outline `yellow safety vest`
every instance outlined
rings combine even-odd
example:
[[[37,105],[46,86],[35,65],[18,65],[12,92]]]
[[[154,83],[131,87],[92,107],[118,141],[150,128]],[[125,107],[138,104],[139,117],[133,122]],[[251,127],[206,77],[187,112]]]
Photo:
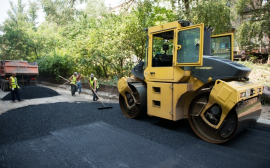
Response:
[[[17,83],[17,78],[15,76],[14,79],[11,75],[10,79],[11,77],[11,84],[10,88],[15,88],[17,88],[15,87],[20,88]],[[13,87],[11,87],[11,86],[12,86]]]
[[[91,81],[91,77],[89,78],[90,84],[91,86],[94,87],[94,82],[96,79],[96,87],[98,90],[99,86],[98,82],[95,76],[93,81],[92,79]],[[93,88],[93,89],[94,89],[95,88]]]
[[[69,84],[73,84],[76,85],[76,77],[73,75],[72,74],[73,78],[71,79],[71,83]]]

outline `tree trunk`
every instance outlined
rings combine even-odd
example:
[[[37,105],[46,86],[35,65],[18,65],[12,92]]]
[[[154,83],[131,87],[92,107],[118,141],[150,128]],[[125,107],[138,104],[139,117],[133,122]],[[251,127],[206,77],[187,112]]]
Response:
[[[123,59],[120,59],[120,72],[123,72]]]
[[[36,57],[36,59],[38,59],[37,50],[35,47],[34,49]]]
[[[184,0],[186,12],[187,11],[189,10],[189,0]]]
[[[268,34],[268,59],[267,64],[270,65],[270,34]]]
[[[102,67],[104,72],[105,78],[109,78],[107,76],[107,72],[105,67],[103,65]]]
[[[104,72],[105,78],[108,78],[107,70],[105,62],[106,62],[103,58],[103,61],[102,68]]]
[[[268,59],[267,64],[270,65],[270,53],[268,48]],[[270,47],[270,46],[269,45],[269,47]]]

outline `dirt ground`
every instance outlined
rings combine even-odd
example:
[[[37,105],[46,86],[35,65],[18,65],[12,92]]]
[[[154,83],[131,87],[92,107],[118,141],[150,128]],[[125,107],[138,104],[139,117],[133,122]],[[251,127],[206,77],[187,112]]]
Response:
[[[92,92],[88,89],[82,89],[83,93],[80,94],[80,95],[76,93],[76,96],[74,97],[71,96],[70,90],[69,86],[63,86],[59,88],[52,86],[42,85],[38,85],[40,86],[49,87],[47,88],[55,89],[61,95],[57,96],[44,98],[25,100],[21,102],[12,103],[11,101],[4,101],[0,100],[0,114],[1,114],[9,110],[13,109],[30,105],[44,104],[48,103],[67,102],[82,102],[80,101],[92,102]],[[118,103],[118,96],[113,94],[109,94],[104,92],[99,92],[98,94],[101,98],[101,100],[105,103]],[[263,105],[262,108],[262,112],[260,118],[270,120],[270,105]],[[2,99],[5,95],[9,93],[10,92],[4,92],[0,89],[0,99]],[[103,106],[100,102],[101,107]]]
[[[254,68],[252,68],[252,71],[249,77],[252,81],[258,82],[267,86],[270,87],[270,67],[266,68],[267,67],[259,66],[258,65]],[[262,112],[260,118],[266,119],[270,120],[270,105],[263,105],[262,108]]]
[[[260,118],[270,120],[270,105],[263,105],[262,108],[262,112]]]

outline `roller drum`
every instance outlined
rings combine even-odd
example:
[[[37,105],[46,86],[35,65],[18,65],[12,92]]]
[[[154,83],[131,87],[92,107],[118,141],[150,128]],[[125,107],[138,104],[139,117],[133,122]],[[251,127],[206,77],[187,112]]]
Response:
[[[260,99],[261,98],[257,97],[241,102],[239,102],[230,112],[227,116],[222,124],[219,129],[216,129],[210,126],[204,121],[200,115],[192,115],[193,111],[196,107],[196,103],[198,100],[202,100],[202,97],[206,97],[209,95],[205,94],[204,94],[194,100],[191,105],[188,119],[191,126],[195,133],[202,139],[208,142],[218,144],[223,143],[229,140],[236,135],[244,130],[251,125],[255,123],[258,119],[261,113],[261,106]]]
[[[238,124],[237,131],[235,132],[235,136],[236,135],[244,130],[251,125],[255,124],[259,118],[261,114],[261,109],[262,109],[261,105],[260,98],[256,97],[256,98],[251,99],[238,104],[238,107],[236,107],[236,111],[238,118]]]
[[[130,95],[130,93],[125,93],[125,95],[128,101],[126,102],[131,103],[128,105],[133,107],[130,110],[126,104],[125,98],[120,94],[119,95],[119,101],[120,107],[124,115],[129,118],[138,118],[143,116],[146,115],[147,109],[147,91],[146,86],[142,83],[130,83],[128,84],[131,89],[133,93],[132,94],[134,95]],[[133,100],[134,99],[136,100]]]

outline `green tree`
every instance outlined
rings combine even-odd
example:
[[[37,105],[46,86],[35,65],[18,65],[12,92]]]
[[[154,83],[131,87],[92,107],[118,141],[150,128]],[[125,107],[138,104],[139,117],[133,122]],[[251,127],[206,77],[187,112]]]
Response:
[[[31,48],[26,44],[30,42],[30,41],[24,31],[25,26],[29,25],[28,24],[28,19],[26,11],[24,10],[25,6],[22,2],[21,0],[18,0],[17,6],[10,2],[11,10],[8,11],[8,14],[9,18],[5,21],[3,25],[1,25],[1,29],[4,34],[1,37],[1,46],[2,52],[4,52],[7,58],[5,59],[20,59],[25,58],[28,53],[30,52]]]
[[[53,22],[57,23],[58,26],[67,24],[75,19],[74,16],[80,12],[75,8],[76,3],[77,4],[79,4],[83,2],[87,2],[87,0],[39,0],[45,13],[46,13],[46,18],[45,16],[46,21]]]
[[[198,23],[204,22],[219,29],[217,32],[226,31],[230,24],[226,25],[229,19],[228,8],[224,0],[219,5],[216,0],[203,1],[187,0],[172,0],[168,1],[154,0],[127,0],[123,7],[117,14],[107,8],[104,4],[104,0],[39,0],[41,7],[45,12],[46,16],[46,21],[39,24],[36,22],[38,5],[34,2],[29,2],[29,10],[25,12],[24,7],[20,0],[17,6],[11,4],[12,9],[9,13],[9,17],[0,28],[4,34],[0,36],[1,46],[1,56],[5,55],[11,59],[25,59],[29,61],[33,61],[38,60],[41,72],[40,75],[56,77],[60,74],[64,76],[75,71],[79,71],[86,75],[94,73],[101,77],[109,78],[116,75],[120,77],[125,75],[129,75],[131,69],[134,65],[134,57],[137,57],[137,61],[142,60],[145,54],[145,47],[147,36],[143,29],[173,21],[180,19],[184,19]],[[83,2],[87,2],[87,6],[85,10],[80,11],[76,9],[75,5]],[[170,7],[166,5],[162,7],[158,4],[165,2],[172,5]],[[216,17],[216,11],[222,14]],[[211,3],[216,9],[211,9]],[[181,14],[180,9],[184,9]],[[221,15],[223,19],[218,19]]]
[[[104,0],[88,0],[87,5],[85,10],[86,14],[87,14],[91,17],[96,18],[100,18],[104,15],[109,13],[109,10],[108,12],[107,8],[104,3],[106,1]]]
[[[38,16],[37,15],[37,10],[39,10],[39,7],[37,3],[35,2],[33,2],[29,1],[29,8],[28,13],[29,17],[28,21],[29,19],[29,23],[31,23],[34,29],[36,28],[37,24],[36,20]]]
[[[73,72],[74,66],[75,66],[70,58],[70,56],[69,55],[65,55],[63,56],[58,54],[58,53],[55,52],[49,55],[46,55],[42,57],[38,60],[39,68],[39,72],[41,76],[48,77],[59,78],[59,75],[66,77],[69,77]]]
[[[175,11],[173,12],[177,12],[177,18],[174,20],[179,19],[177,20],[181,19],[189,21],[195,24],[204,23],[206,27],[207,26],[215,27],[215,32],[214,30],[213,34],[219,34],[227,32],[231,30],[232,25],[231,24],[232,19],[233,21],[232,14],[231,15],[232,11],[230,4],[230,0],[206,0],[202,1],[196,0],[156,0],[156,2],[170,2],[171,4],[171,8]]]
[[[228,0],[208,0],[206,1],[198,1],[194,7],[192,7],[191,16],[190,20],[195,24],[204,23],[206,27],[207,26],[215,27],[215,32],[214,30],[213,34],[220,34],[228,32],[230,32],[232,27],[231,22],[232,18],[231,17],[231,9]]]
[[[268,45],[268,64],[270,64],[270,43],[266,44],[263,41],[263,37],[266,36],[269,40],[270,36],[270,11],[269,13],[270,6],[270,2],[269,0],[265,2],[266,1],[260,0],[257,1],[253,0],[238,0],[240,1],[236,1],[236,7],[235,7],[238,14],[243,18],[246,12],[249,12],[251,15],[250,19],[246,20],[244,20],[238,29],[237,34],[237,38],[239,43],[242,48],[246,49],[250,49],[255,48],[259,44],[264,47]]]
[[[154,26],[174,21],[177,19],[177,15],[174,11],[170,9],[166,9],[165,7],[155,6],[154,1],[138,1],[136,7],[132,10],[130,15],[128,17],[128,22],[126,22],[126,27],[125,32],[126,36],[126,42],[131,45],[130,46],[135,55],[140,59],[141,61],[145,54],[145,47],[147,36],[147,35],[143,30],[144,28],[148,28]]]

